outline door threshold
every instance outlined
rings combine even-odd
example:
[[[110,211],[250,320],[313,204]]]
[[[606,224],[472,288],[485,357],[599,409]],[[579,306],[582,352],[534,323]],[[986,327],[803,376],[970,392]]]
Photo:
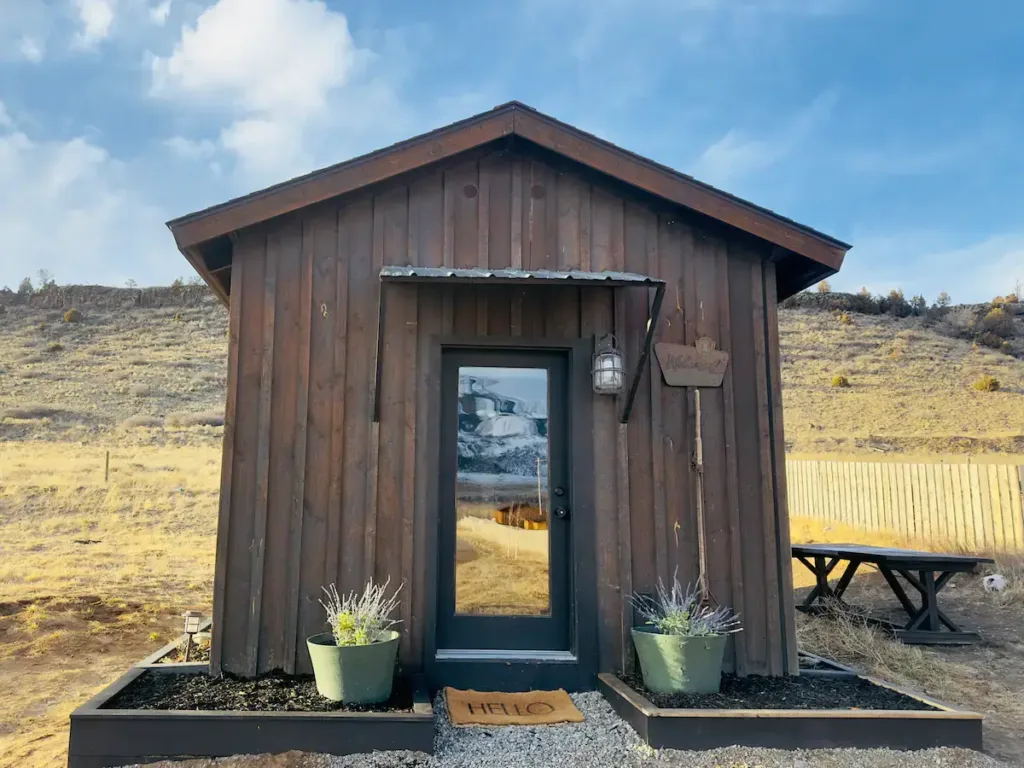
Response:
[[[437,649],[435,659],[439,661],[526,661],[560,663],[577,663],[577,657],[573,652],[561,650],[519,650],[497,649]]]

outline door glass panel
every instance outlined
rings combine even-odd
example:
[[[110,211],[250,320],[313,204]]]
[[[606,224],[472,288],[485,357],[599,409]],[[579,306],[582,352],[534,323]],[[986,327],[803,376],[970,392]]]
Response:
[[[546,368],[459,367],[456,498],[456,544],[455,611],[460,614],[487,615],[550,615],[548,505],[548,376]]]

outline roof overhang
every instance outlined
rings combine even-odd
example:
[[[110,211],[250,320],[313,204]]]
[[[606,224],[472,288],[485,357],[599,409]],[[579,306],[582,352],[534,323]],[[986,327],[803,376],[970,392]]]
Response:
[[[784,289],[792,293],[839,270],[850,245],[621,148],[515,101],[484,113],[391,146],[227,202],[167,222],[179,248],[216,293],[226,300],[229,288],[225,266],[219,275],[209,263],[208,251],[230,249],[230,238],[238,231],[319,202],[410,172],[513,135],[642,191],[687,208],[748,233],[800,258],[795,261],[776,258],[780,270],[793,271],[792,276],[780,275],[780,295]]]

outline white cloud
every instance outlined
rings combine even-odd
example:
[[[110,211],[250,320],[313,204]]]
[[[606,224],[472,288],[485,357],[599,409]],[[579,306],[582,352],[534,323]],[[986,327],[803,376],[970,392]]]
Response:
[[[0,100],[0,128],[13,128],[14,126],[13,121],[9,115],[3,102]]]
[[[339,90],[351,84],[359,68],[373,57],[368,51],[357,49],[343,14],[331,11],[320,0],[219,0],[200,14],[194,26],[183,27],[181,37],[169,56],[153,58],[153,93],[165,97],[186,97],[202,103],[227,104],[232,108],[231,123],[222,131],[221,144],[237,156],[244,170],[262,179],[306,169],[310,159],[302,150],[304,134],[344,113],[346,106],[331,100]]]
[[[740,178],[766,170],[780,163],[801,147],[820,125],[828,119],[837,101],[836,91],[829,90],[821,94],[809,105],[797,113],[795,117],[760,138],[752,137],[738,129],[731,129],[704,150],[695,163],[693,173],[696,178],[718,186],[726,185]]]
[[[150,9],[150,17],[154,23],[161,25],[165,24],[169,16],[172,4],[172,0],[164,0]]]
[[[147,204],[131,181],[128,168],[91,141],[81,137],[63,141],[39,141],[14,128],[8,119],[5,129],[0,129],[0,283],[12,284],[41,268],[49,269],[61,283],[79,282],[121,285],[128,277],[141,281],[168,279],[180,270],[162,222],[168,218],[157,207]]]
[[[44,57],[44,46],[43,42],[27,35],[21,38],[19,49],[21,56],[26,60],[32,63],[40,63]]]
[[[217,148],[215,144],[208,139],[203,139],[198,141],[179,136],[175,136],[164,141],[164,145],[180,158],[188,160],[199,160],[208,158],[215,154]]]
[[[117,0],[73,0],[81,28],[74,38],[74,46],[87,49],[93,48],[109,36],[115,19],[115,9]]]
[[[901,288],[907,296],[920,293],[932,302],[941,291],[947,291],[956,303],[982,302],[1012,291],[1016,280],[1024,280],[1024,232],[1002,233],[965,243],[963,237],[940,231],[914,231],[885,235],[855,236],[852,241],[854,245],[838,275],[830,280],[836,290],[856,291],[864,285],[874,294],[884,294],[895,288]]]

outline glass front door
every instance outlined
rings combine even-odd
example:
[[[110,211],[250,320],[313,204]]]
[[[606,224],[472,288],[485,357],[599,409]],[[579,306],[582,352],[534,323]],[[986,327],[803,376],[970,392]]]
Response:
[[[565,650],[569,648],[570,498],[569,494],[565,355],[557,352],[458,350],[443,354],[440,502],[438,649],[521,650]]]

